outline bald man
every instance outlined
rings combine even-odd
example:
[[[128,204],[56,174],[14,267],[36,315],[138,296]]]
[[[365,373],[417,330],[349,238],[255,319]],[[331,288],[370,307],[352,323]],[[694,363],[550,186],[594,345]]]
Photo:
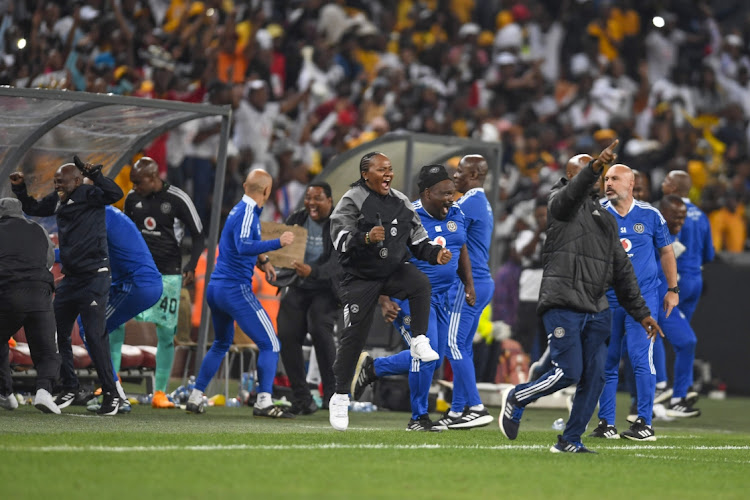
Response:
[[[453,396],[450,411],[437,423],[452,429],[465,429],[487,425],[494,419],[483,405],[476,383],[476,376],[473,358],[473,340],[482,312],[492,299],[495,287],[489,268],[489,256],[494,224],[492,208],[484,192],[484,184],[488,170],[488,165],[484,157],[477,155],[467,155],[461,159],[453,176],[456,190],[465,194],[456,201],[465,217],[464,225],[466,232],[466,250],[469,258],[474,287],[475,301],[470,304],[467,300],[467,290],[461,280],[456,281],[456,285],[450,289],[448,296],[450,308],[450,324],[448,332],[448,348],[446,352],[454,374]]]
[[[61,349],[70,344],[73,324],[79,314],[87,332],[89,351],[102,386],[103,400],[97,413],[101,415],[116,415],[120,403],[111,366],[109,342],[106,329],[106,312],[111,278],[104,207],[117,201],[124,195],[115,182],[101,173],[101,166],[82,162],[75,157],[75,162],[62,165],[54,175],[54,191],[39,201],[28,195],[23,174],[18,171],[10,175],[13,192],[21,200],[24,213],[35,216],[57,216],[60,257],[64,278],[57,287],[54,302],[58,345]],[[62,378],[63,390],[55,402],[61,410],[75,402],[85,404],[79,391],[77,377]],[[63,373],[75,373],[72,357],[62,360]],[[84,175],[92,180],[92,185],[83,184]]]
[[[152,158],[144,157],[135,163],[130,173],[133,189],[125,199],[124,212],[136,225],[146,243],[161,276],[162,286],[161,298],[152,306],[136,316],[135,320],[156,323],[157,345],[154,391],[151,403],[153,409],[174,408],[174,403],[167,398],[166,393],[174,357],[174,346],[173,339],[177,328],[179,305],[182,286],[193,282],[195,267],[205,246],[201,220],[192,201],[185,192],[160,178],[158,165]],[[191,235],[191,257],[183,267],[181,245],[185,226]],[[110,334],[113,344],[123,345],[125,332],[124,325]]]
[[[652,427],[652,420],[656,381],[656,371],[653,361],[654,344],[640,323],[630,315],[620,304],[614,290],[609,289],[607,296],[612,312],[612,337],[609,344],[605,369],[605,385],[599,401],[599,425],[590,436],[602,438],[624,438],[636,441],[655,441],[656,437]],[[658,317],[660,307],[668,317],[679,302],[676,262],[672,246],[673,239],[669,232],[667,224],[660,212],[648,203],[635,200],[633,196],[634,178],[633,171],[625,165],[615,164],[604,175],[604,186],[607,199],[603,207],[613,215],[617,223],[621,243],[631,261],[640,289],[652,316]],[[618,435],[614,426],[617,386],[624,342],[635,374],[638,416],[629,429]],[[664,296],[659,296],[659,258],[667,286]]]
[[[603,373],[611,327],[611,314],[605,293],[608,286],[613,285],[622,304],[654,336],[660,331],[639,291],[632,265],[619,240],[618,228],[613,216],[600,205],[598,199],[598,183],[605,166],[613,162],[617,140],[594,159],[584,154],[573,157],[566,167],[566,177],[554,185],[549,197],[547,238],[543,248],[543,275],[537,312],[541,315],[548,335],[552,368],[536,380],[503,391],[499,426],[504,435],[510,439],[516,439],[524,409],[529,403],[573,384],[578,384],[569,419],[563,433],[549,450],[554,453],[591,453],[580,440],[594,410],[604,382]]]
[[[218,370],[233,341],[234,333],[234,321],[255,342],[259,349],[257,365],[258,377],[258,395],[253,410],[253,416],[276,418],[295,418],[293,414],[273,405],[271,394],[281,346],[269,316],[253,293],[252,282],[256,263],[270,282],[276,279],[276,273],[266,253],[291,244],[294,238],[291,232],[285,232],[277,239],[261,241],[260,214],[271,192],[272,177],[263,170],[253,170],[248,175],[243,185],[245,194],[240,202],[231,210],[221,234],[218,259],[206,292],[215,332],[215,340],[203,360],[196,382],[196,386],[190,395],[186,408],[190,413],[203,413],[205,409],[203,392]]]
[[[702,266],[714,259],[715,253],[708,217],[694,204],[688,198],[692,183],[689,174],[683,171],[670,171],[661,185],[664,195],[675,195],[681,197],[687,207],[687,216],[681,231],[677,236],[680,242],[685,246],[685,251],[677,258],[677,269],[680,288],[680,309],[690,321],[694,313],[702,291]]]

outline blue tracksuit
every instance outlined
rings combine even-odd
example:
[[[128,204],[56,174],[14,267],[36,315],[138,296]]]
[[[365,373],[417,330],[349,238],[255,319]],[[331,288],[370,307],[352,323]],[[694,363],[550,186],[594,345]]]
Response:
[[[684,398],[693,382],[693,368],[697,338],[686,315],[682,311],[682,298],[679,307],[674,308],[668,318],[663,308],[659,308],[658,322],[662,329],[666,338],[672,345],[675,351],[673,398]],[[662,338],[657,336],[654,346],[654,363],[656,371],[656,382],[667,381],[664,345]],[[657,254],[658,267],[661,283],[659,289],[659,297],[666,295],[668,286]]]
[[[702,291],[702,266],[714,259],[715,254],[709,222],[707,216],[687,198],[682,198],[687,207],[687,216],[684,224],[677,238],[687,249],[677,258],[677,263],[680,291],[680,308],[689,322],[693,315]]]
[[[474,406],[482,403],[476,384],[476,376],[473,361],[472,341],[482,312],[492,299],[495,286],[489,268],[489,252],[494,226],[494,219],[492,209],[482,188],[473,188],[466,192],[457,202],[466,217],[467,248],[472,266],[472,273],[476,295],[475,306],[470,306],[466,303],[464,286],[460,281],[448,291],[451,308],[451,314],[447,354],[450,360],[454,375],[454,387],[451,411],[461,414],[466,406]]]
[[[271,393],[278,361],[280,345],[269,316],[253,293],[252,283],[256,261],[259,254],[279,249],[281,244],[279,239],[261,241],[261,234],[259,217],[262,210],[250,196],[244,195],[241,201],[231,210],[221,234],[217,263],[207,288],[207,301],[211,310],[215,339],[203,361],[196,381],[196,388],[202,392],[216,373],[234,338],[234,321],[259,347],[258,366],[259,392]]]
[[[612,329],[605,367],[605,385],[600,398],[599,419],[606,419],[611,425],[615,420],[616,396],[619,366],[624,341],[634,370],[638,397],[638,415],[644,418],[647,425],[651,425],[655,387],[655,368],[653,362],[653,347],[641,325],[620,306],[615,295],[614,290],[610,289],[607,294],[612,312]],[[606,202],[603,206],[613,214],[618,223],[621,242],[631,261],[642,295],[646,302],[653,317],[658,317],[660,302],[659,287],[660,283],[656,256],[660,249],[673,243],[664,219],[656,208],[647,203],[634,200],[626,216],[620,216],[610,203]]]
[[[376,375],[381,376],[409,373],[409,381],[411,396],[412,418],[416,420],[420,416],[428,413],[428,397],[434,371],[441,363],[447,348],[448,330],[450,318],[449,311],[449,290],[461,282],[457,277],[460,249],[466,242],[466,235],[464,215],[458,205],[454,205],[443,221],[432,217],[422,206],[419,200],[413,204],[431,240],[450,250],[453,258],[447,265],[437,266],[412,258],[410,262],[417,267],[429,278],[432,288],[430,315],[426,334],[440,356],[439,360],[425,363],[411,358],[409,349],[391,356],[375,359],[374,363]],[[408,345],[411,341],[409,300],[395,300],[402,309],[394,323]]]
[[[105,209],[107,237],[112,281],[109,292],[109,299],[106,310],[106,329],[108,333],[113,331],[129,320],[150,307],[158,301],[162,293],[162,277],[157,269],[151,254],[140,232],[132,220],[118,209],[108,205]],[[77,320],[81,337],[85,340],[84,328],[80,316]]]

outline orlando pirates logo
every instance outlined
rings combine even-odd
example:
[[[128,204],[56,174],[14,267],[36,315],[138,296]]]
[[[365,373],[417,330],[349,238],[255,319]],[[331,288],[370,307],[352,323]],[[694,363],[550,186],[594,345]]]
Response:
[[[430,174],[435,174],[439,172],[440,170],[440,168],[436,166],[437,167],[432,167],[429,171]]]
[[[388,249],[386,248],[381,248],[379,252],[379,256],[382,260],[383,259],[387,258],[388,254]]]
[[[405,317],[404,315],[403,321],[404,325],[410,325],[411,321],[411,317],[410,315],[406,315]]]
[[[565,332],[564,328],[560,327],[557,327],[553,332],[554,337],[559,338],[560,338],[564,337],[565,333]]]
[[[645,229],[644,224],[640,223],[636,223],[633,227],[633,229],[635,232],[640,234],[644,232]]]
[[[149,216],[145,218],[144,223],[144,227],[148,230],[153,231],[156,227],[156,222],[154,218]]]
[[[358,304],[352,304],[350,307],[351,312],[354,314],[358,313],[359,312],[359,308]]]
[[[457,224],[453,221],[448,221],[447,224],[447,229],[451,232],[455,232],[457,229]]]
[[[160,211],[165,215],[170,213],[171,209],[172,208],[170,203],[168,202],[162,202],[160,206]]]

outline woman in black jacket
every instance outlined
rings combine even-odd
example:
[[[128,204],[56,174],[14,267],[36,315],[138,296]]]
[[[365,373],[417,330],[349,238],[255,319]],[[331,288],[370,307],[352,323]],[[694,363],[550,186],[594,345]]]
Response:
[[[365,344],[375,306],[381,294],[402,299],[409,299],[411,314],[411,354],[415,362],[436,360],[439,356],[430,346],[426,333],[429,318],[431,287],[428,278],[408,261],[410,255],[433,264],[447,264],[451,258],[451,252],[431,241],[409,199],[403,194],[392,188],[393,170],[390,159],[382,153],[372,152],[363,156],[360,163],[360,178],[342,198],[331,216],[331,235],[334,247],[339,252],[343,273],[340,296],[344,309],[344,329],[334,365],[336,389],[329,402],[330,422],[334,429],[344,431],[348,426],[349,389],[358,359]]]
[[[308,185],[304,199],[304,207],[290,215],[286,222],[287,225],[298,225],[307,229],[307,238],[304,261],[294,263],[294,279],[283,289],[277,321],[279,337],[281,341],[281,358],[293,392],[292,414],[311,414],[318,410],[307,385],[302,346],[308,332],[311,336],[323,385],[323,401],[327,402],[334,391],[333,363],[335,356],[335,347],[333,329],[341,309],[337,294],[341,269],[330,236],[330,217],[332,209],[332,189],[326,182],[313,182]]]

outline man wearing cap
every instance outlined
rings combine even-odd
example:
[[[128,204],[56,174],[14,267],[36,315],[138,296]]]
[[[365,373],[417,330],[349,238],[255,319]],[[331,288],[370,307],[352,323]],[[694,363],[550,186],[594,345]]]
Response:
[[[450,427],[442,423],[431,422],[428,413],[428,397],[434,371],[438,368],[446,353],[450,319],[449,289],[456,287],[460,281],[465,290],[464,300],[470,305],[474,305],[475,297],[469,256],[466,246],[465,218],[460,208],[453,201],[455,186],[443,165],[426,165],[420,170],[418,182],[420,197],[413,205],[431,241],[451,251],[451,261],[443,266],[434,266],[412,257],[410,262],[426,274],[432,287],[430,315],[427,333],[431,345],[435,345],[439,356],[437,360],[427,362],[412,358],[409,349],[391,356],[374,359],[366,352],[361,353],[352,383],[351,393],[354,399],[360,399],[366,386],[381,376],[409,374],[412,416],[406,431],[439,431]],[[381,296],[379,300],[384,318],[400,331],[408,346],[411,339],[411,319],[408,301]]]

